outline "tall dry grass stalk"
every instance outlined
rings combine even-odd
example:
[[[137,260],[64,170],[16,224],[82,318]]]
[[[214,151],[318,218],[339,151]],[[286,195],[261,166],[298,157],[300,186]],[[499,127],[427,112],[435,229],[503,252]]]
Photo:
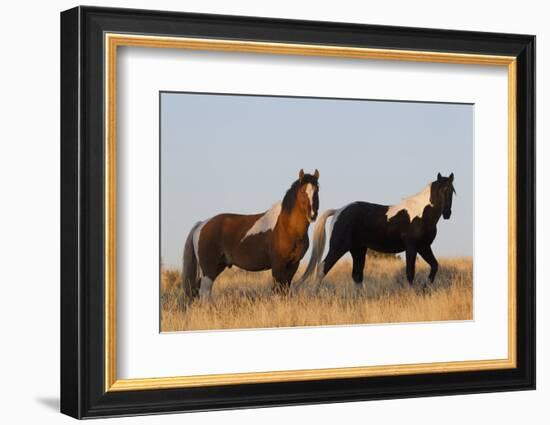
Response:
[[[195,300],[187,309],[183,304],[180,271],[173,269],[163,269],[161,279],[161,332],[175,331],[332,325],[432,321],[459,320],[472,320],[473,290],[472,286],[473,274],[471,258],[456,258],[440,259],[440,268],[434,285],[425,290],[423,286],[427,282],[428,268],[423,262],[418,261],[415,288],[410,288],[405,277],[404,262],[399,259],[369,258],[365,270],[365,281],[363,290],[356,290],[351,277],[351,262],[342,260],[329,272],[318,292],[309,286],[295,294],[285,296],[274,294],[272,290],[273,284],[270,272],[247,272],[234,267],[223,272],[215,281],[212,301]],[[302,270],[298,270],[297,276],[301,276]]]

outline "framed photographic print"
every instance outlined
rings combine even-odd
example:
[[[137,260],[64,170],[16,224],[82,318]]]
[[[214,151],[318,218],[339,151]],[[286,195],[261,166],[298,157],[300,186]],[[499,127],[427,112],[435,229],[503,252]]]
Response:
[[[78,7],[61,13],[61,189],[62,193],[61,370],[61,412],[79,418],[530,389],[535,388],[535,233],[534,36],[121,9]]]

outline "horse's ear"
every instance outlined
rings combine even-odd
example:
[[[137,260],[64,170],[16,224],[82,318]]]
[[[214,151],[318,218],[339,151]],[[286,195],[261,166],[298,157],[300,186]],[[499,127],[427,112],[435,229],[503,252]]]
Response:
[[[301,182],[304,176],[304,171],[302,168],[299,172],[299,179]]]
[[[438,181],[442,179],[442,177],[440,173],[438,173],[437,178]]]
[[[319,169],[315,169],[314,176],[317,180],[318,179],[320,174],[318,170]]]
[[[454,179],[454,173],[451,173],[449,177],[449,181],[452,183]]]

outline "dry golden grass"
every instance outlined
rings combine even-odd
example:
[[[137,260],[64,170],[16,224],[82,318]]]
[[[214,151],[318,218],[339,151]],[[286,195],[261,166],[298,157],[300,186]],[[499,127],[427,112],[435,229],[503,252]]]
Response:
[[[163,270],[161,280],[161,332],[195,330],[307,326],[459,320],[472,320],[473,293],[472,288],[472,258],[439,259],[440,267],[434,286],[422,289],[426,282],[429,269],[422,261],[418,261],[414,288],[410,288],[405,277],[405,263],[399,259],[369,258],[365,270],[364,290],[356,291],[351,276],[351,262],[342,260],[329,272],[318,292],[307,286],[297,293],[285,296],[273,294],[271,272],[247,272],[234,267],[223,272],[214,283],[213,298],[210,302],[196,300],[186,309],[183,304],[179,270]],[[296,275],[301,277],[301,269]]]

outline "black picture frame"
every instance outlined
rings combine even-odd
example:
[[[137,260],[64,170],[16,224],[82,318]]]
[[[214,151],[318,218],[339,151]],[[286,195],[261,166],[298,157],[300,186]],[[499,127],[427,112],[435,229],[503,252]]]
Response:
[[[442,30],[244,17],[123,9],[77,7],[61,13],[61,413],[80,418],[305,404],[535,389],[535,36],[527,35]],[[515,56],[517,61],[517,367],[512,369],[288,382],[111,392],[105,391],[104,292],[104,163],[104,32],[130,33],[307,44]]]

